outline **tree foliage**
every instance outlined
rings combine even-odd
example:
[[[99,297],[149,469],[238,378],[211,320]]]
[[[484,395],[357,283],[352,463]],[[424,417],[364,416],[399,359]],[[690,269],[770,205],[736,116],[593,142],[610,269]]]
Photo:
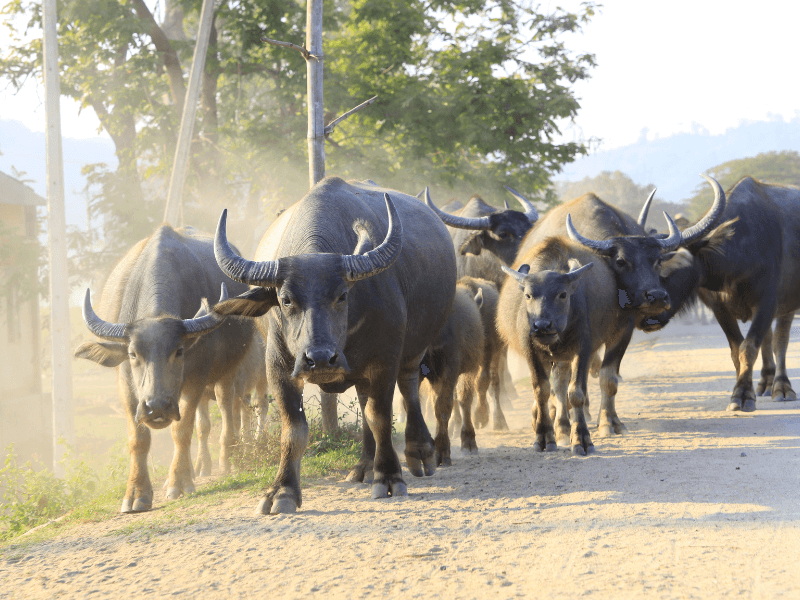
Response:
[[[577,31],[594,15],[594,3],[585,1],[578,12],[547,11],[521,0],[336,0],[325,5],[324,52],[326,122],[377,93],[377,103],[340,124],[327,141],[327,174],[370,179],[412,193],[429,184],[440,194],[467,196],[477,191],[499,202],[505,182],[527,194],[548,196],[550,177],[585,149],[580,143],[559,141],[559,124],[574,117],[580,106],[570,87],[588,75],[595,62],[591,54],[572,55],[563,42],[564,35]],[[62,92],[94,111],[114,143],[118,166],[86,165],[91,212],[102,229],[103,253],[110,261],[151,231],[162,218],[193,48],[201,0],[166,0],[162,22],[158,22],[153,3],[142,0],[73,0],[60,6],[58,29]],[[305,38],[305,3],[298,0],[228,0],[216,9],[203,81],[183,209],[183,222],[211,230],[223,205],[231,208],[231,229],[237,238],[253,242],[277,211],[297,200],[306,190],[306,66],[300,53],[262,43],[263,36],[302,45]],[[0,54],[0,77],[17,88],[42,73],[41,3],[30,0],[10,0],[1,11],[15,41]]]
[[[656,186],[654,184],[638,185],[627,175],[618,170],[613,172],[605,170],[593,178],[587,177],[577,182],[555,182],[554,187],[557,195],[562,202],[576,198],[587,193],[593,193],[606,202],[637,218],[645,200]],[[686,209],[685,205],[665,201],[655,195],[648,218],[647,226],[665,230],[666,226],[662,214],[664,210],[673,218]]]
[[[728,191],[743,177],[750,176],[765,182],[773,184],[800,186],[800,153],[793,151],[773,151],[759,154],[753,157],[732,160],[721,164],[710,169],[706,172],[715,178],[720,184],[724,190]],[[696,219],[706,212],[713,202],[713,190],[705,183],[696,188],[695,193],[688,201],[692,217]]]

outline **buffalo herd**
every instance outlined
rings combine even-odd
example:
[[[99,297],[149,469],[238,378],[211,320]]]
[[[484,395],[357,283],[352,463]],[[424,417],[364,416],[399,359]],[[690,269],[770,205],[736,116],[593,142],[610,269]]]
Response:
[[[242,403],[254,405],[259,416],[256,432],[262,432],[270,396],[281,417],[281,460],[274,482],[258,503],[258,513],[292,513],[301,506],[300,465],[310,436],[302,399],[305,382],[329,395],[355,388],[363,417],[362,455],[347,479],[371,484],[372,498],[407,495],[400,460],[392,444],[393,396],[398,387],[406,414],[405,459],[410,474],[421,478],[451,464],[449,432],[460,435],[462,452],[477,453],[475,426],[507,430],[500,399],[514,394],[505,357],[510,347],[528,364],[534,396],[532,411],[533,450],[548,451],[567,445],[576,456],[593,452],[586,380],[591,372],[600,378],[597,437],[625,432],[615,404],[621,362],[635,329],[654,332],[699,300],[712,310],[728,339],[737,376],[728,410],[755,411],[757,394],[771,394],[775,400],[795,400],[785,363],[791,321],[800,301],[800,190],[743,178],[726,194],[714,179],[705,177],[714,190],[714,203],[699,223],[682,229],[664,212],[667,233],[645,228],[652,193],[637,219],[588,194],[553,208],[540,218],[532,202],[508,187],[524,211],[494,208],[476,195],[465,204],[436,207],[427,188],[417,197],[374,184],[326,177],[272,223],[249,261],[227,240],[227,211],[222,212],[215,236],[164,224],[128,251],[108,277],[95,313],[88,289],[82,310],[87,327],[98,339],[80,344],[74,355],[117,370],[118,389],[127,417],[131,469],[121,512],[150,510],[154,494],[147,467],[151,430],[171,426],[175,450],[166,485],[168,500],[194,492],[194,475],[210,473],[208,401],[215,398],[222,413],[220,468],[229,471],[231,450],[245,421]],[[420,384],[425,381],[436,419],[435,438],[428,430],[420,403]],[[200,447],[193,467],[189,447],[196,419]],[[763,363],[759,385],[754,390],[753,367],[760,349]],[[736,320],[753,322],[743,337]]]

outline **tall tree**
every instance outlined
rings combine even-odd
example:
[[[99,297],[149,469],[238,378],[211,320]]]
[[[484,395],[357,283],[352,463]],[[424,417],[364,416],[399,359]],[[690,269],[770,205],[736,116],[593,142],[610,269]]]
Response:
[[[329,137],[326,155],[328,174],[377,180],[382,184],[413,192],[428,184],[464,197],[477,191],[500,201],[503,182],[531,195],[543,194],[562,165],[585,150],[580,143],[559,143],[559,125],[575,116],[580,106],[570,86],[589,75],[594,56],[569,52],[562,39],[565,33],[577,31],[595,12],[590,1],[573,13],[559,9],[547,14],[528,2],[505,0],[338,0],[327,5],[324,18],[326,122],[371,96],[380,95],[376,104],[339,125]],[[115,145],[118,166],[87,165],[93,213],[103,226],[107,263],[152,229],[161,219],[185,91],[184,73],[190,63],[201,0],[167,0],[164,23],[159,23],[146,0],[72,0],[59,15],[62,91],[94,111]],[[305,36],[305,3],[294,0],[231,0],[217,7],[205,72],[184,207],[184,222],[211,229],[222,206],[231,206],[232,229],[241,239],[254,238],[278,210],[305,194],[306,136],[305,64],[302,55],[262,43],[264,37],[302,44]],[[0,77],[17,87],[41,72],[40,3],[29,0],[11,0],[3,9],[6,27],[25,21],[13,44],[0,53]]]

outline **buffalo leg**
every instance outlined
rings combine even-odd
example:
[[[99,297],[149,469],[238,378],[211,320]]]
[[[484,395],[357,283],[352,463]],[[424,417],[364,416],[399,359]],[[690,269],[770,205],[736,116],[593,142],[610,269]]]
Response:
[[[320,397],[320,402],[323,434],[334,433],[338,428],[338,416],[337,412],[338,400],[338,395],[321,392]]]
[[[460,405],[460,412],[463,416],[463,420],[460,426],[461,447],[463,452],[468,453],[477,453],[478,449],[477,445],[474,425],[472,419],[471,410],[474,397],[474,387],[470,383],[470,378],[464,377],[460,377],[456,389],[457,404]],[[458,411],[458,407],[454,410]]]
[[[375,448],[375,439],[367,421],[366,412],[366,408],[368,400],[368,389],[361,384],[356,384],[357,395],[362,415],[362,433],[363,437],[361,458],[357,464],[353,467],[347,477],[347,481],[354,482],[372,483],[373,479]]]
[[[771,327],[775,309],[774,295],[772,301],[762,297],[762,302],[757,308],[751,325],[746,337],[741,343],[738,349],[739,368],[737,374],[737,380],[731,398],[728,410],[751,412],[756,409],[756,397],[753,387],[752,374],[756,358],[769,328]]]
[[[789,313],[778,318],[775,326],[774,343],[775,359],[777,364],[772,389],[772,397],[775,401],[796,400],[796,395],[789,381],[786,368],[786,354],[790,336],[790,332],[794,317],[794,313]]]
[[[365,417],[375,441],[372,492],[373,499],[391,496],[407,496],[407,488],[402,476],[400,461],[393,447],[392,440],[392,409],[395,379],[388,372],[370,381],[368,398],[365,409]],[[419,360],[411,369],[411,374],[405,373],[406,377],[401,376],[398,383],[403,394],[408,414],[408,424],[413,430],[416,422],[420,422],[429,441],[427,460],[429,465],[433,465],[433,445],[421,414],[418,398],[415,393],[412,399],[405,394],[415,392],[419,388],[418,369]],[[409,452],[414,453],[421,448],[413,436],[409,438],[409,428],[406,432],[406,456],[411,471],[412,458]]]
[[[255,392],[255,405],[253,409],[255,413],[256,422],[254,435],[254,439],[258,440],[262,439],[265,434],[267,426],[267,420],[270,402],[266,381],[266,377],[259,379],[256,385]]]
[[[508,395],[502,390],[503,386],[503,374],[508,372],[507,365],[505,364],[506,352],[501,352],[493,363],[491,368],[487,370],[488,381],[478,381],[478,386],[479,402],[483,404],[488,404],[486,398],[489,385],[491,385],[493,399],[492,412],[492,427],[494,431],[508,431],[509,427],[505,418],[501,404],[501,398],[508,399]],[[480,376],[483,377],[483,371]],[[510,388],[513,389],[513,383]],[[510,373],[508,377],[510,381]]]
[[[412,475],[419,477],[433,475],[435,471],[434,448],[433,442],[427,426],[423,418],[419,401],[419,369],[415,366],[406,368],[398,376],[397,383],[404,400],[404,404],[407,414],[407,422],[405,434],[405,452],[408,468]],[[416,364],[422,361],[420,357]]]
[[[503,405],[508,409],[512,409],[513,405],[512,401],[518,399],[518,396],[508,364],[508,348],[504,347],[499,353],[499,363],[495,372],[499,379],[502,390],[502,394],[498,401],[502,400]]]
[[[294,513],[302,504],[302,496],[300,486],[300,472],[301,460],[307,446],[309,437],[309,430],[302,402],[302,392],[294,383],[286,379],[282,373],[274,373],[274,377],[269,378],[281,419],[281,452],[279,465],[275,480],[260,501],[255,512],[260,514]]]
[[[463,401],[459,392],[457,391],[453,406],[453,410],[450,421],[448,426],[449,434],[451,438],[456,436],[459,431],[460,433],[463,422],[462,415],[462,409]]]
[[[570,424],[568,400],[568,387],[572,370],[570,363],[555,363],[552,372],[551,381],[552,385],[550,395],[550,415],[554,422],[557,443],[561,446],[567,446],[570,441],[570,434],[571,428]]]
[[[585,406],[588,402],[587,392],[586,394],[589,365],[594,353],[584,352],[575,357],[571,371],[572,376],[569,383],[568,396],[571,421],[570,442],[572,454],[582,456],[590,453],[594,450],[585,416]]]
[[[448,431],[448,425],[453,409],[453,402],[454,390],[456,382],[453,379],[452,373],[448,372],[438,383],[435,387],[434,392],[434,412],[437,426],[436,433],[434,440],[434,457],[436,466],[451,466],[452,464],[450,453],[450,443]]]
[[[211,425],[209,410],[210,397],[204,392],[198,404],[196,428],[198,440],[198,453],[195,465],[195,471],[198,476],[209,476],[212,472],[212,464],[208,441],[210,433]]]
[[[532,414],[532,422],[535,438],[533,447],[535,452],[550,451],[555,451],[557,447],[553,423],[550,417],[548,405],[550,393],[550,386],[549,377],[550,365],[540,361],[538,357],[532,354],[528,357],[528,361],[531,374],[531,381],[535,399]]]
[[[151,443],[151,431],[146,425],[136,423],[135,417],[137,406],[137,402],[131,391],[130,386],[124,381],[121,373],[118,373],[118,387],[125,411],[128,431],[128,444],[130,456],[130,467],[128,480],[120,511],[126,513],[146,511],[152,509],[153,491],[147,468],[147,459]],[[126,368],[122,365],[119,369]]]
[[[488,426],[490,413],[488,399],[486,395],[479,397],[473,416],[475,428],[482,428]],[[491,375],[497,378],[498,385],[493,388],[496,400],[499,406],[499,398],[501,394],[501,390],[499,374],[495,372]]]
[[[230,472],[231,467],[230,460],[230,455],[236,442],[236,435],[237,429],[234,417],[234,406],[235,402],[234,393],[234,384],[233,379],[226,379],[216,383],[215,388],[215,394],[222,418],[222,427],[220,435],[220,449],[219,464],[222,472],[226,474]]]
[[[762,343],[761,349],[762,361],[761,378],[756,391],[756,396],[771,395],[775,373],[775,362],[773,358],[773,341],[772,328],[770,327],[767,332]]]
[[[615,434],[623,434],[628,431],[617,415],[615,401],[619,381],[618,374],[621,361],[632,337],[634,327],[632,322],[622,334],[618,341],[611,346],[607,345],[599,375],[601,396],[598,420],[598,435],[603,438]]]
[[[174,500],[184,494],[189,495],[195,492],[191,459],[191,439],[193,431],[196,411],[204,390],[204,386],[192,386],[187,389],[182,390],[181,401],[181,419],[172,423],[171,430],[174,446],[173,459],[169,471],[166,495],[167,500]]]

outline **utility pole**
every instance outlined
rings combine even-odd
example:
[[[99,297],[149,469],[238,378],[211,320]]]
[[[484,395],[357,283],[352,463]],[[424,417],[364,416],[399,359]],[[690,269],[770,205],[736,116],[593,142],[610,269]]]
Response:
[[[325,177],[325,138],[331,134],[338,123],[352,114],[373,103],[378,98],[376,96],[347,112],[325,126],[324,121],[323,68],[322,26],[323,22],[323,0],[307,0],[307,22],[305,48],[291,43],[262,38],[265,42],[299,51],[306,61],[307,73],[308,130],[307,137],[309,160],[309,188],[313,186]],[[338,402],[337,395],[320,392],[320,398],[323,432],[328,433],[338,428],[337,406]]]
[[[60,119],[60,92],[56,0],[43,0],[43,31],[45,106],[47,128],[46,132],[47,212],[50,275],[50,320],[52,364],[53,469],[57,476],[63,477],[65,473],[61,461],[66,449],[63,443],[74,445],[74,430],[72,406],[72,379],[70,343],[70,323],[68,299],[67,255],[61,126]]]
[[[214,13],[214,0],[203,0],[198,34],[194,51],[191,71],[182,116],[178,141],[171,176],[167,202],[165,210],[164,221],[174,226],[178,225],[182,194],[188,166],[190,149],[202,76],[204,68]]]

